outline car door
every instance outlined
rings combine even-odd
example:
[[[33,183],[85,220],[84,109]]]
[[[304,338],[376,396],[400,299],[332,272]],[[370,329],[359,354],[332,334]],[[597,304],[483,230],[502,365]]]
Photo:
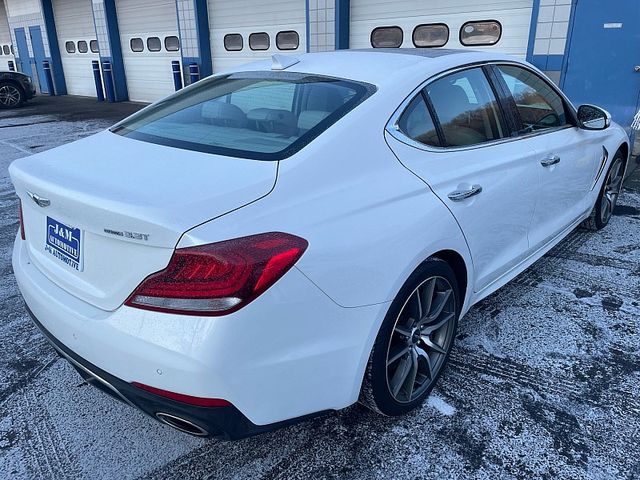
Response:
[[[591,207],[589,193],[593,185],[603,147],[598,147],[600,132],[590,132],[577,128],[574,116],[568,104],[549,82],[532,70],[518,65],[495,65],[496,74],[511,95],[512,106],[517,118],[519,134],[524,142],[539,153],[538,175],[540,180],[540,194],[530,228],[530,244],[533,249],[539,248],[565,230]]]
[[[529,251],[528,230],[539,192],[538,161],[540,154],[524,144],[510,139],[511,132],[504,112],[497,100],[495,85],[491,84],[482,66],[452,72],[434,80],[396,113],[387,128],[387,142],[402,164],[426,182],[452,213],[461,227],[472,254],[475,274],[474,289],[477,293],[486,288],[526,257]]]

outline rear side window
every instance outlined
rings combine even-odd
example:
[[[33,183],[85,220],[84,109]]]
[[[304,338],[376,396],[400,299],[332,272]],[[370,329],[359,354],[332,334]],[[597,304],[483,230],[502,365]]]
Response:
[[[192,150],[238,157],[265,160],[277,160],[292,155],[371,94],[376,88],[367,84],[334,78],[287,72],[244,72],[204,80],[188,90],[179,92],[160,103],[149,107],[125,120],[111,130],[116,133],[140,140]]]
[[[377,27],[372,31],[370,40],[373,48],[397,48],[401,46],[403,42],[403,32],[401,28],[396,26],[391,26],[387,27]]]
[[[415,47],[442,47],[449,41],[449,29],[447,25],[442,23],[437,24],[427,24],[419,25],[413,30],[412,40]]]
[[[224,38],[224,46],[227,51],[241,51],[243,48],[243,39],[242,35],[238,34],[227,34]]]
[[[514,66],[501,65],[497,68],[513,97],[523,128],[522,133],[526,133],[551,128],[561,127],[568,124],[564,101],[558,93],[543,79],[529,70]]]
[[[400,117],[398,123],[398,128],[406,135],[410,138],[425,145],[436,146],[441,146],[437,131],[422,94],[420,94],[414,98]]]
[[[144,49],[144,43],[142,39],[140,38],[132,38],[130,41],[130,47],[133,52],[142,52]]]
[[[156,37],[150,37],[148,38],[147,39],[147,49],[152,52],[157,52],[161,51],[162,46],[160,38]]]
[[[76,51],[75,43],[72,41],[67,41],[65,44],[65,49],[67,53],[75,53]]]
[[[97,40],[91,40],[90,43],[90,49],[92,53],[99,53],[99,49]]]
[[[474,68],[451,74],[435,81],[426,87],[426,92],[432,103],[444,137],[444,146],[451,147],[458,147],[478,144],[503,138],[506,131],[498,103],[491,87],[481,68]]]
[[[461,27],[460,34],[460,44],[467,46],[488,46],[495,45],[500,40],[502,33],[502,25],[497,20],[488,20],[486,21],[479,21],[467,22]]]
[[[254,33],[250,34],[249,39],[249,46],[251,50],[268,50],[270,46],[270,42],[269,35],[263,31],[259,33]]]

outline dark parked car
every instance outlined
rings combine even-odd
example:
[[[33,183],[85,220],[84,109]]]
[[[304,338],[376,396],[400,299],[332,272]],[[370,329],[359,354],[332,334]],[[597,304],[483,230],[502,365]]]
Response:
[[[33,83],[28,75],[18,72],[0,71],[0,109],[16,108],[23,104],[27,100],[35,96],[36,91]]]

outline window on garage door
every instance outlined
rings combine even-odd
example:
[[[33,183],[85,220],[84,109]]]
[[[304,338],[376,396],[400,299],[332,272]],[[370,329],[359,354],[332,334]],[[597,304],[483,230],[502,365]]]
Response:
[[[460,30],[460,44],[467,46],[488,46],[495,45],[500,40],[502,33],[502,25],[497,20],[489,20],[485,21],[474,21],[465,23]]]
[[[473,145],[502,138],[506,135],[505,123],[499,105],[491,87],[482,69],[477,67],[448,75],[429,84],[425,89],[427,95],[432,104],[443,135],[441,142],[444,146],[455,147]]]
[[[8,45],[4,45],[2,49],[5,56],[10,54],[10,47]]]
[[[81,40],[80,42],[79,40],[77,46],[79,54],[80,53],[87,53],[88,51],[88,45],[86,41]]]
[[[157,52],[161,51],[162,47],[162,45],[161,41],[159,37],[151,37],[147,38],[147,49],[151,52]]]
[[[142,52],[144,49],[144,43],[142,39],[143,38],[132,38],[130,41],[130,47],[133,52]]]
[[[270,46],[270,42],[269,35],[263,31],[259,33],[254,33],[250,34],[249,39],[249,46],[251,50],[268,50]]]
[[[224,46],[227,51],[241,51],[243,48],[243,38],[241,34],[227,34],[224,38]]]
[[[512,95],[522,124],[523,134],[544,129],[561,127],[568,124],[565,103],[560,95],[544,80],[533,72],[523,68],[507,65],[497,65],[497,69]]]
[[[90,44],[90,49],[92,53],[99,53],[99,48],[97,40],[91,40],[89,46]]]
[[[72,41],[67,41],[65,44],[65,48],[67,53],[75,53],[76,51],[75,43]]]
[[[175,51],[179,51],[180,47],[180,43],[178,37],[176,36],[168,36],[164,38],[164,43],[166,51],[171,52]]]
[[[295,31],[279,31],[276,36],[276,45],[279,50],[296,50],[299,46],[299,34]]]
[[[403,41],[403,32],[401,28],[396,26],[390,26],[388,27],[378,27],[373,30],[371,34],[370,41],[373,48],[397,48],[401,46]]]
[[[440,23],[435,24],[424,24],[416,26],[412,35],[412,40],[415,47],[442,47],[449,41],[449,28],[446,24]]]

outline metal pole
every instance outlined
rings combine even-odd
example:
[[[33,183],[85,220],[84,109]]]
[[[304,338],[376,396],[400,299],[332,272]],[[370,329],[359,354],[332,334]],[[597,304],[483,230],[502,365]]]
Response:
[[[92,63],[92,67],[93,71],[96,90],[97,97],[98,101],[104,101],[105,99],[103,91],[102,82],[99,63],[96,59]]]
[[[192,84],[200,80],[200,78],[199,67],[197,63],[190,63],[189,66],[190,79],[190,83]]]
[[[43,62],[43,67],[45,75],[45,78],[48,90],[50,96],[54,96],[55,94],[53,81],[52,76],[51,69],[49,61],[45,60]]]
[[[179,61],[171,61],[172,67],[173,76],[175,91],[181,90],[183,86],[182,81],[182,76],[181,72],[180,63]]]
[[[107,100],[111,103],[115,102],[115,96],[114,85],[112,75],[112,69],[111,62],[107,61],[103,61],[104,84]]]

